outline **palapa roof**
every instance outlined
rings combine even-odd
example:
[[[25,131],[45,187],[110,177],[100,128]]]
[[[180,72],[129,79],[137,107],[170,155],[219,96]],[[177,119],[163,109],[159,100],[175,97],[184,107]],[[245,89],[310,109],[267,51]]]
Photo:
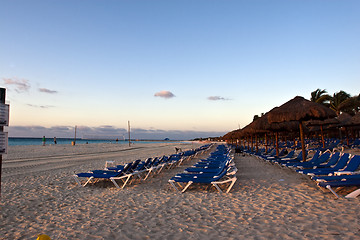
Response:
[[[296,97],[287,102],[282,105],[271,110],[268,114],[268,119],[270,123],[275,122],[298,121],[306,121],[316,119],[322,120],[328,118],[332,118],[336,117],[336,113],[329,108],[318,103],[312,102],[303,98],[304,97],[297,96]]]
[[[299,126],[297,121],[293,121],[277,123],[269,123],[267,116],[267,114],[265,114],[265,115],[258,119],[254,121],[244,128],[244,132],[247,133],[255,133],[276,132],[281,132],[286,131],[288,132],[297,131]]]
[[[236,139],[241,137],[241,131],[243,130],[239,129],[235,129],[237,130],[234,130],[225,134],[223,137],[223,139]]]
[[[337,118],[337,119],[339,122],[340,123],[336,126],[347,126],[351,125],[352,119],[351,115],[350,115],[347,113],[344,112],[340,114]]]
[[[351,124],[352,126],[356,126],[360,125],[360,112],[357,112],[351,119]]]
[[[306,126],[323,126],[335,124],[339,124],[339,120],[336,118],[328,118],[330,119],[320,120],[310,120],[305,123]]]

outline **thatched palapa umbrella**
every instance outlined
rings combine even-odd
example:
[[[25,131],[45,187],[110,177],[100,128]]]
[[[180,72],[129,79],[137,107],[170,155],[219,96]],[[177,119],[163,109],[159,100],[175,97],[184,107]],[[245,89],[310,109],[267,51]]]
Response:
[[[278,136],[279,132],[291,132],[295,130],[298,126],[299,125],[295,122],[291,122],[273,123],[269,123],[268,117],[268,113],[266,113],[266,114],[259,118],[254,121],[244,128],[244,132],[247,133],[255,133],[253,134],[265,133],[265,137],[266,139],[266,134],[270,132],[275,132],[276,150],[276,155],[279,156],[279,151]],[[267,151],[267,147],[266,145],[266,149]]]
[[[302,147],[302,152],[303,162],[306,158],[305,151],[305,147],[303,129],[303,122],[308,120],[317,119],[322,120],[324,119],[336,117],[336,113],[332,110],[320,104],[307,100],[300,96],[296,96],[296,97],[282,105],[271,110],[268,114],[268,119],[269,123],[284,122],[293,121],[297,121],[299,124],[300,135]]]
[[[360,126],[360,112],[357,112],[351,119],[351,126]]]
[[[323,130],[323,126],[334,124],[338,124],[340,122],[335,118],[328,118],[330,119],[320,120],[312,120],[308,121],[305,125],[308,126],[320,126],[321,137],[322,141],[323,148],[325,148],[325,144]]]

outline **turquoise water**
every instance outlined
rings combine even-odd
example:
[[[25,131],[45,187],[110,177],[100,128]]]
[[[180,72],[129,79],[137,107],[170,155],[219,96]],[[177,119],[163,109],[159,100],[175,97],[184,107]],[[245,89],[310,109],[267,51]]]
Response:
[[[9,146],[30,145],[42,145],[42,138],[17,138],[9,137],[8,140],[8,144]],[[114,140],[110,140],[86,139],[76,139],[76,144],[82,144],[103,143],[109,143],[124,144],[128,144],[128,141],[119,140],[119,141]],[[72,138],[57,138],[57,144],[71,144],[74,139]],[[163,142],[165,141],[135,141],[134,143],[138,144]],[[54,144],[54,139],[52,138],[46,138],[46,145],[53,144]]]

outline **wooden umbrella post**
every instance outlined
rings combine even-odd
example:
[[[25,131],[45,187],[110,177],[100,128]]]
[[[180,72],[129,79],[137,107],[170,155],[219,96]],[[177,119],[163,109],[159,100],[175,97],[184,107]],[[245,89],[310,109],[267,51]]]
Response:
[[[267,137],[267,133],[265,133],[265,153],[267,153],[268,147]]]
[[[301,161],[306,161],[305,146],[304,138],[303,127],[303,122],[301,121],[299,122],[300,136],[302,148],[302,156],[303,160]]]
[[[248,150],[250,150],[250,146],[249,143],[250,145],[249,135],[247,138],[247,146]]]
[[[255,138],[256,152],[257,154],[258,150],[258,138],[256,133]]]
[[[322,140],[323,148],[325,148],[325,145],[323,131],[323,125],[320,125],[321,135]]]
[[[251,135],[251,152],[253,152],[253,135]]]
[[[279,151],[278,136],[278,132],[275,133],[276,143],[276,156],[279,157]]]

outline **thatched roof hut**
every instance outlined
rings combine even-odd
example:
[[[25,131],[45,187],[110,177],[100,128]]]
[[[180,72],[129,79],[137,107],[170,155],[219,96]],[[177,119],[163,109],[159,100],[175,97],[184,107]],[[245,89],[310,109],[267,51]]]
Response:
[[[307,100],[300,96],[296,96],[296,97],[290,100],[279,107],[277,107],[268,112],[268,119],[270,123],[279,122],[297,121],[299,124],[300,135],[302,146],[303,161],[305,158],[305,148],[303,132],[303,122],[306,121],[316,119],[321,120],[329,118],[333,118],[336,117],[336,113],[332,110],[327,107],[317,103]]]

